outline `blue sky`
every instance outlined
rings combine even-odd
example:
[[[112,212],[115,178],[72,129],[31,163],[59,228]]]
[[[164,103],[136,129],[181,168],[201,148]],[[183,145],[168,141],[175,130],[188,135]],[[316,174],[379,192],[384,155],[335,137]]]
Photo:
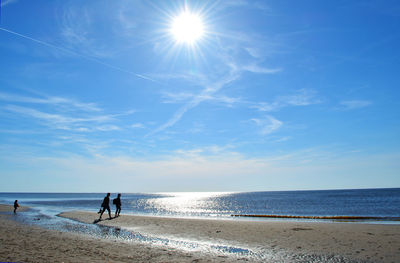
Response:
[[[400,187],[400,113],[399,109],[400,61],[400,3],[396,1],[237,1],[52,1],[2,0],[0,38],[0,163],[1,191],[89,192],[242,191],[393,187]],[[186,8],[202,18],[205,34],[192,44],[177,42],[170,30],[172,21]]]

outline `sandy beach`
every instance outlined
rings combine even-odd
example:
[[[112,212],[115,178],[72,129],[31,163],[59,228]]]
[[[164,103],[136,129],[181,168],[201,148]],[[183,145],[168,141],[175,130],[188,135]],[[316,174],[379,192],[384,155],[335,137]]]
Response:
[[[311,255],[316,258],[320,255],[322,260],[327,256],[341,255],[349,259],[377,262],[400,262],[400,225],[386,225],[351,223],[330,223],[270,221],[219,220],[195,219],[184,219],[136,216],[122,216],[111,220],[103,220],[97,224],[124,228],[153,236],[160,236],[170,238],[204,241],[212,243],[243,247],[258,251],[262,254],[277,255],[284,258],[284,254],[291,254],[295,260],[297,255],[304,257]],[[70,212],[61,214],[61,216],[87,223],[92,223],[97,217],[95,213],[81,212]]]
[[[0,262],[229,262],[226,256],[220,257],[217,256],[213,257],[200,253],[193,253],[181,251],[173,248],[163,247],[156,247],[138,243],[132,243],[116,242],[113,240],[105,240],[74,233],[68,233],[45,229],[35,226],[22,225],[16,222],[12,219],[13,215],[11,206],[4,205],[0,205]],[[22,214],[25,208],[18,211]]]
[[[247,249],[250,254],[230,253],[216,250],[184,249],[168,244],[155,244],[150,242],[107,240],[75,233],[68,233],[48,230],[33,226],[23,225],[12,220],[12,207],[0,206],[0,225],[0,261],[41,262],[246,262],[400,262],[400,225],[387,225],[352,223],[335,223],[264,221],[224,220],[168,218],[123,215],[111,220],[94,221],[99,217],[96,213],[84,212],[64,212],[60,216],[86,223],[115,227],[119,229],[125,229],[146,236],[199,244]]]

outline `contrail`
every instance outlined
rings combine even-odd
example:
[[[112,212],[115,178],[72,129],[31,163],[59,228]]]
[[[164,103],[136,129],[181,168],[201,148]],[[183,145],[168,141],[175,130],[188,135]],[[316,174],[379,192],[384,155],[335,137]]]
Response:
[[[136,77],[155,82],[159,83],[158,82],[158,81],[146,76],[132,72],[129,71],[124,69],[104,62],[94,58],[80,54],[68,49],[56,46],[52,44],[33,38],[13,31],[0,27],[0,30],[32,41],[42,45],[56,49],[85,59],[94,62],[121,72],[136,76]]]

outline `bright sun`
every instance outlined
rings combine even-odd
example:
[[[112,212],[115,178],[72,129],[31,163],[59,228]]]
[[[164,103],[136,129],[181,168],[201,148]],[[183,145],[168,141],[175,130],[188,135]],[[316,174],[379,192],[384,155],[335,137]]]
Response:
[[[202,20],[200,16],[196,14],[185,11],[178,16],[173,19],[172,24],[170,30],[177,42],[181,42],[185,43],[192,44],[202,37],[204,33],[204,29]]]

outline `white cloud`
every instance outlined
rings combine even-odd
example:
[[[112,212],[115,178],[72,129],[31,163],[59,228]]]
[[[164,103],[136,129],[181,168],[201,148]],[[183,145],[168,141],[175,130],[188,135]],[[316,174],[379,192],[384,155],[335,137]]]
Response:
[[[251,56],[257,59],[262,58],[263,56],[262,51],[259,50],[259,49],[252,47],[248,47],[244,49],[246,50],[246,52]]]
[[[243,66],[241,67],[243,71],[248,71],[253,73],[266,74],[273,74],[281,72],[283,70],[280,68],[267,68],[261,67],[257,65],[253,64],[254,65],[249,65]]]
[[[139,129],[145,128],[145,125],[141,123],[135,123],[131,125],[132,128]]]
[[[231,72],[227,75],[225,77],[220,79],[220,80],[215,82],[211,82],[207,85],[204,88],[200,93],[192,98],[184,105],[176,111],[170,119],[165,123],[154,130],[147,135],[149,136],[164,130],[172,126],[180,120],[187,111],[197,106],[201,103],[208,100],[208,99],[213,98],[213,95],[220,90],[225,86],[231,83],[240,76],[235,72]]]
[[[172,126],[180,120],[187,111],[198,106],[201,103],[207,101],[213,101],[225,103],[226,105],[231,106],[235,103],[241,102],[241,98],[234,98],[223,95],[217,95],[218,92],[238,79],[244,71],[251,71],[255,73],[274,74],[282,70],[280,69],[269,69],[260,67],[255,64],[248,66],[242,66],[234,62],[232,58],[227,55],[222,55],[225,62],[224,66],[228,67],[228,72],[217,78],[217,82],[213,79],[207,78],[202,75],[200,80],[196,76],[195,79],[200,81],[200,85],[203,87],[202,91],[197,94],[193,94],[185,92],[175,94],[169,93],[165,93],[170,99],[165,101],[173,102],[184,101],[186,100],[186,104],[176,111],[172,117],[164,124],[160,126],[149,134],[150,135],[160,132]]]
[[[281,108],[282,106],[282,104],[280,104],[277,102],[270,103],[264,102],[258,102],[260,103],[255,103],[249,107],[254,108],[260,111],[266,112],[275,111]]]
[[[56,113],[49,113],[35,109],[31,108],[14,105],[7,105],[2,108],[7,111],[25,116],[30,117],[37,121],[41,124],[53,129],[66,130],[81,132],[106,131],[117,130],[121,129],[115,125],[107,124],[103,124],[108,122],[115,121],[114,116],[110,115],[103,115],[89,116],[83,117],[79,113],[80,117],[69,116],[64,114]],[[97,124],[102,124],[100,126]]]
[[[224,104],[225,105],[229,107],[233,106],[233,105],[244,101],[241,98],[237,97],[231,97],[224,95],[217,95],[210,93],[209,94],[205,93],[197,95],[190,93],[182,92],[180,93],[164,93],[164,98],[163,103],[182,103],[186,102],[190,99],[191,100],[198,100],[211,102]]]
[[[349,110],[363,108],[371,105],[372,103],[372,102],[364,100],[349,100],[345,101],[341,101],[340,104],[340,105],[344,107],[345,110]]]
[[[166,103],[180,103],[185,102],[190,99],[194,99],[193,98],[195,95],[193,93],[183,92],[175,92],[177,93],[169,92],[164,92],[163,95],[164,100],[161,102]]]
[[[274,142],[279,143],[280,142],[284,142],[289,140],[293,138],[289,136],[284,136],[286,137],[277,138],[279,139],[274,140]]]
[[[297,94],[287,96],[283,96],[279,98],[278,99],[284,104],[286,103],[287,105],[292,106],[306,106],[320,103],[321,101],[317,98],[314,90],[312,90],[300,89]]]
[[[283,124],[284,123],[280,121],[271,116],[266,116],[266,118],[264,119],[260,119],[254,118],[250,120],[250,121],[254,122],[257,126],[261,127],[260,133],[262,134],[260,135],[267,135],[272,133],[278,130]]]
[[[273,111],[277,111],[285,107],[294,106],[306,106],[320,103],[322,101],[316,96],[315,91],[311,90],[301,89],[296,92],[296,94],[289,95],[283,96],[279,96],[274,99],[275,100],[269,103],[267,102],[252,103],[254,104],[249,107],[258,109],[260,111],[269,112]]]
[[[18,114],[24,117],[28,117],[35,121],[40,125],[59,130],[72,131],[81,133],[96,132],[104,132],[121,130],[121,128],[114,123],[118,121],[118,117],[132,114],[137,111],[131,110],[125,112],[113,114],[100,114],[103,110],[94,103],[83,103],[77,100],[56,96],[48,96],[44,95],[38,96],[24,96],[8,93],[0,92],[0,101],[12,102],[13,104],[4,105],[1,109],[9,113]]]
[[[96,127],[97,130],[102,131],[112,131],[121,130],[121,128],[115,125],[104,125]]]
[[[0,100],[11,102],[29,103],[36,104],[46,104],[53,105],[61,107],[66,107],[66,109],[71,110],[97,111],[102,111],[96,104],[92,103],[83,103],[72,99],[60,97],[52,96],[48,96],[40,98],[41,97],[29,97],[12,94],[0,92]]]
[[[12,112],[17,113],[28,116],[38,119],[43,120],[54,123],[69,123],[76,122],[76,120],[75,119],[56,114],[51,114],[39,111],[38,110],[25,107],[18,106],[12,105],[8,105],[3,108],[5,109]]]

